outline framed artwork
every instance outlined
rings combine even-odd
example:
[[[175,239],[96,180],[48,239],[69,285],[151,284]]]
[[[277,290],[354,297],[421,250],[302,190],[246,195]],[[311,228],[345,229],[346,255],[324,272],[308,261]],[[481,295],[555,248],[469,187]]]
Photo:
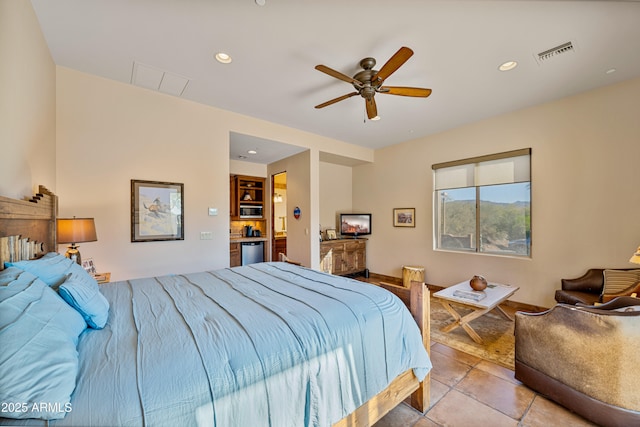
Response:
[[[336,229],[327,229],[326,232],[326,236],[327,240],[333,240],[337,239]]]
[[[183,184],[140,180],[131,180],[131,242],[138,242],[174,240],[184,240],[184,203]]]
[[[96,270],[94,262],[92,258],[87,258],[82,260],[82,265],[83,267],[89,274],[94,275],[96,274]]]
[[[415,208],[393,208],[393,225],[396,227],[415,227]]]

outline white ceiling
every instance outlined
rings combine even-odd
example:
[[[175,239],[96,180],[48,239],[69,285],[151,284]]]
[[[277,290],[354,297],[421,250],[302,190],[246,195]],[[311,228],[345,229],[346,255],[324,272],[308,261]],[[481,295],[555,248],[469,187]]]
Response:
[[[153,80],[155,69],[168,87],[167,92],[198,102],[363,146],[378,148],[450,129],[460,125],[640,76],[640,1],[537,1],[321,0],[267,0],[263,7],[249,0],[31,0],[56,64],[130,84],[134,74]],[[426,87],[434,90],[430,98],[412,98],[381,94],[375,95],[381,121],[367,121],[363,98],[353,97],[320,110],[313,106],[353,91],[353,86],[313,69],[319,63],[351,76],[358,71],[361,58],[376,57],[378,70],[402,45],[412,48],[415,55],[385,81],[385,85]],[[573,52],[556,56],[540,65],[536,54],[569,41],[574,44]],[[216,62],[213,55],[220,50],[232,55],[233,63],[226,65]],[[520,66],[509,72],[499,72],[496,67],[508,60],[517,60]],[[268,140],[250,140],[244,144],[268,146]]]
[[[234,132],[230,132],[230,159],[241,161],[264,164],[269,164],[288,157],[306,150],[305,148],[298,146],[287,144],[266,139]]]

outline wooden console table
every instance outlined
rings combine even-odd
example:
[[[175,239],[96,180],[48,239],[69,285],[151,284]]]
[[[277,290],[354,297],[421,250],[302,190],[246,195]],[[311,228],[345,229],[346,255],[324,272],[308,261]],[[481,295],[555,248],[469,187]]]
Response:
[[[361,272],[366,269],[366,239],[351,239],[324,240],[320,244],[321,270],[336,275],[347,275]]]

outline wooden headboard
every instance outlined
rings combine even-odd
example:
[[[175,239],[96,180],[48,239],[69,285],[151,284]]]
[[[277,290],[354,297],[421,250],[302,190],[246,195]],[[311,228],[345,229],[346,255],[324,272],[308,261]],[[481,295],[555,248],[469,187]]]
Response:
[[[49,252],[57,250],[56,237],[56,219],[58,207],[57,196],[43,186],[39,186],[38,193],[29,199],[19,200],[0,196],[0,270],[4,268],[4,262],[18,261],[24,259],[35,258]]]

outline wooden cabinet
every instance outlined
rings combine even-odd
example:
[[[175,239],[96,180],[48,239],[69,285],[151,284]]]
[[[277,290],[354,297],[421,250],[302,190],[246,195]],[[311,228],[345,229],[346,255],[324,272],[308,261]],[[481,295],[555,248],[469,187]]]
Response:
[[[264,209],[266,193],[266,178],[237,175],[232,175],[230,178],[230,217],[233,219],[255,219],[264,218]],[[247,207],[250,213],[245,212],[241,210],[241,206]]]
[[[232,175],[230,177],[230,218],[237,219],[239,214],[239,206],[237,192],[237,181],[236,176]]]
[[[338,275],[347,275],[361,272],[366,269],[366,239],[341,239],[337,240],[322,241],[320,245],[321,270],[327,272]]]
[[[230,267],[240,266],[241,264],[241,252],[240,243],[230,243]]]

